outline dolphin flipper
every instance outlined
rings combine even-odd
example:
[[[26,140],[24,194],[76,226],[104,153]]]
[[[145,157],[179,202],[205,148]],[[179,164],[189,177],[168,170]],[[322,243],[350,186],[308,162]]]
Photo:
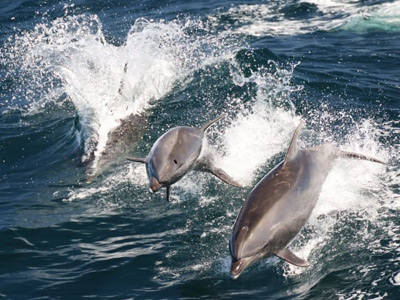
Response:
[[[386,163],[378,159],[361,154],[339,150],[338,155],[338,156],[342,157],[359,159],[364,160],[365,160],[382,164],[386,164]]]
[[[223,170],[213,165],[212,160],[206,159],[201,162],[201,163],[197,165],[195,169],[199,171],[211,173],[212,174],[221,180],[230,185],[237,187],[242,187],[244,186],[237,182],[232,178]]]
[[[306,260],[304,260],[300,258],[297,256],[287,248],[280,250],[274,254],[277,256],[291,264],[301,267],[306,267],[310,266],[310,263]]]
[[[130,161],[144,163],[146,163],[146,158],[140,158],[130,157],[125,158]]]
[[[244,186],[238,183],[234,180],[223,170],[219,168],[215,167],[211,168],[206,170],[203,170],[212,174],[220,179],[226,183],[233,186],[238,187],[242,187]]]

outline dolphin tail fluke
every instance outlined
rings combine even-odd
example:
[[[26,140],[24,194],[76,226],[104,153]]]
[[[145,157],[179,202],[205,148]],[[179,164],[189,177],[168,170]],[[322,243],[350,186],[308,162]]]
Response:
[[[307,267],[311,265],[307,260],[302,259],[297,256],[287,248],[280,250],[274,254],[289,263],[300,267]]]
[[[144,158],[143,158],[127,157],[126,159],[130,161],[144,163],[146,163],[146,159]]]
[[[297,145],[297,140],[300,130],[304,123],[304,122],[305,121],[301,120],[294,133],[292,137],[292,139],[285,157],[284,163],[291,161],[296,155],[298,150]]]
[[[371,157],[361,154],[350,152],[339,150],[338,156],[343,157],[357,159],[365,160],[382,164],[386,164],[384,161]]]
[[[204,133],[211,125],[215,123],[222,118],[226,117],[225,116],[225,114],[221,114],[221,115],[214,119],[208,122],[204,125],[201,128],[201,129]]]

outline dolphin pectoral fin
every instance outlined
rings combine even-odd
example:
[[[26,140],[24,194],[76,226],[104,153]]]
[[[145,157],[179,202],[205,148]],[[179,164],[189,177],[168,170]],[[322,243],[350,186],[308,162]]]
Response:
[[[237,182],[233,179],[223,170],[219,168],[214,165],[214,160],[213,156],[209,153],[206,154],[206,155],[199,160],[196,164],[194,168],[194,170],[211,173],[212,174],[226,183],[233,186],[238,187],[242,187],[244,186]]]
[[[229,176],[226,172],[219,168],[214,167],[206,170],[208,172],[212,174],[220,179],[226,183],[233,186],[238,187],[242,187],[244,186],[237,182]]]
[[[302,259],[297,256],[287,248],[280,250],[274,254],[277,256],[291,264],[301,267],[306,267],[310,266],[310,263],[307,261]]]
[[[130,161],[144,163],[146,163],[146,159],[145,158],[141,158],[127,157],[126,159]]]
[[[386,164],[386,163],[378,159],[361,154],[350,152],[339,150],[338,155],[341,157],[351,158],[365,160],[382,164]]]

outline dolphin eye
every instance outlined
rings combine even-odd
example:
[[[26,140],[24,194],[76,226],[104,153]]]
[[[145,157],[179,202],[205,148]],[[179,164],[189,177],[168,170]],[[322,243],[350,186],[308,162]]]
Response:
[[[177,160],[175,159],[173,160],[175,164],[178,164]]]

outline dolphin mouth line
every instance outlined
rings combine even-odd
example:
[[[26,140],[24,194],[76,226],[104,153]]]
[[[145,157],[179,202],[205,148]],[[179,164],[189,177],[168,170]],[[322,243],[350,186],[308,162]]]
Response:
[[[163,186],[158,180],[158,179],[153,176],[151,176],[149,184],[149,191],[152,193],[154,193],[161,189]]]

